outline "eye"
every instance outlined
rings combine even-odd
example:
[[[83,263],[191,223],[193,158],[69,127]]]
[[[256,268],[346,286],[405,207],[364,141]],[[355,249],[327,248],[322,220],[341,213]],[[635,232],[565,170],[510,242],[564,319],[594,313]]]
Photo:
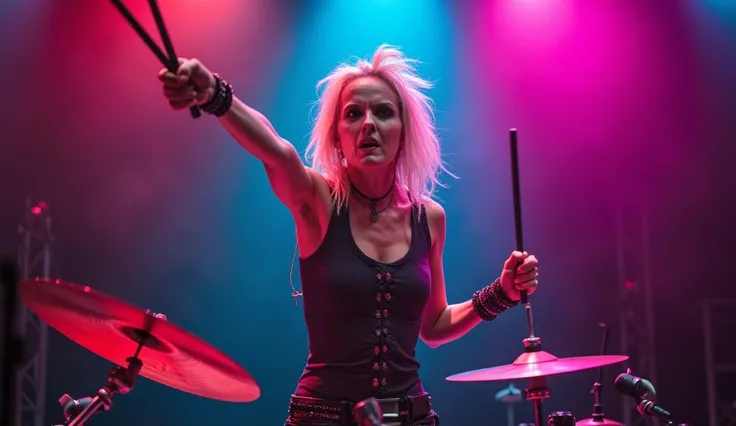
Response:
[[[345,111],[345,118],[350,118],[350,119],[359,117],[361,114],[361,112],[359,108],[355,106],[350,106],[352,107],[348,107]]]
[[[377,110],[375,112],[376,116],[382,119],[386,119],[390,118],[394,116],[394,111],[391,107],[384,105],[383,106],[379,106]]]

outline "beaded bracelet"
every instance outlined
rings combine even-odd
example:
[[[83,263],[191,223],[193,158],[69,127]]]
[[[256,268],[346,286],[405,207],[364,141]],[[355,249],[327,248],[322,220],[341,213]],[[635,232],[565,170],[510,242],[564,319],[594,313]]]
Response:
[[[218,75],[214,74],[215,79],[216,81],[214,93],[211,99],[200,107],[201,110],[209,114],[219,117],[228,112],[232,104],[233,94],[232,86]]]
[[[486,321],[490,321],[496,318],[502,312],[519,304],[519,302],[511,300],[505,293],[502,288],[499,278],[489,285],[482,289],[475,292],[472,297],[473,309],[480,318]]]

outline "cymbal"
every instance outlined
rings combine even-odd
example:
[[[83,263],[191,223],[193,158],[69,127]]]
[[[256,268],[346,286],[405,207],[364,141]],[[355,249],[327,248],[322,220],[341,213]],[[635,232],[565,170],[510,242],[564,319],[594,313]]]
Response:
[[[230,402],[250,402],[260,398],[260,388],[251,375],[229,357],[203,340],[168,321],[120,301],[91,288],[55,279],[33,278],[21,282],[19,289],[20,296],[27,306],[51,327],[83,347],[113,363],[127,368],[127,358],[134,356],[139,345],[135,339],[147,332],[151,336],[141,349],[138,357],[143,363],[139,375],[175,389],[207,398]]]
[[[527,352],[520,355],[512,364],[470,371],[449,376],[445,380],[457,382],[476,382],[521,379],[562,374],[600,367],[625,361],[630,357],[621,355],[588,356],[582,357],[559,358],[545,351]]]
[[[604,418],[599,421],[593,418],[584,419],[576,422],[576,426],[624,426],[623,424],[609,419]]]

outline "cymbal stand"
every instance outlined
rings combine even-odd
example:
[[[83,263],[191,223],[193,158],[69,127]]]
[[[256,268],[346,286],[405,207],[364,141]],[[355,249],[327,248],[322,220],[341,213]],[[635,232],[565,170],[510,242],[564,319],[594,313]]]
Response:
[[[604,419],[604,415],[601,401],[602,387],[602,381],[603,367],[601,367],[598,372],[598,376],[590,393],[594,395],[595,401],[593,408],[592,418],[594,422],[603,423]],[[608,335],[608,329],[606,323],[601,323],[600,325],[603,330],[603,334],[601,346],[601,355],[605,355],[607,351]]]
[[[140,329],[135,331],[136,340],[138,344],[137,348],[133,356],[126,359],[128,367],[117,366],[110,371],[108,375],[108,383],[97,391],[97,394],[79,407],[84,407],[77,413],[65,413],[66,420],[63,426],[83,426],[88,419],[102,409],[109,411],[112,406],[112,397],[116,394],[124,395],[131,391],[136,381],[138,375],[143,365],[142,361],[138,357],[142,349],[152,338],[149,333],[153,324],[153,318],[166,318],[161,314],[155,314],[148,310],[145,330]]]
[[[522,393],[525,400],[534,402],[534,412],[535,426],[544,426],[542,406],[542,400],[550,398],[551,393],[547,386],[547,380],[546,376],[539,376],[530,378],[530,384],[528,388],[524,389]],[[535,336],[532,313],[531,304],[527,299],[525,306],[527,320],[529,328],[529,337],[523,340],[524,352],[538,352],[542,350],[541,342],[541,338]]]
[[[112,397],[116,394],[126,394],[132,389],[138,374],[142,366],[142,362],[136,357],[131,357],[127,359],[128,363],[128,367],[122,367],[118,366],[110,371],[108,378],[108,383],[97,391],[96,395],[92,398],[88,405],[75,416],[69,417],[63,425],[66,426],[82,426],[92,416],[102,409],[108,411],[112,406]]]

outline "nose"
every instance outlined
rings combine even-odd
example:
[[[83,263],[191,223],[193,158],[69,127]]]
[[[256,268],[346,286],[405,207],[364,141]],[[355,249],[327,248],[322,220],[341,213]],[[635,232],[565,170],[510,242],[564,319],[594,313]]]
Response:
[[[371,114],[369,112],[363,122],[362,127],[361,129],[364,134],[369,135],[373,133],[376,129],[375,123]]]

